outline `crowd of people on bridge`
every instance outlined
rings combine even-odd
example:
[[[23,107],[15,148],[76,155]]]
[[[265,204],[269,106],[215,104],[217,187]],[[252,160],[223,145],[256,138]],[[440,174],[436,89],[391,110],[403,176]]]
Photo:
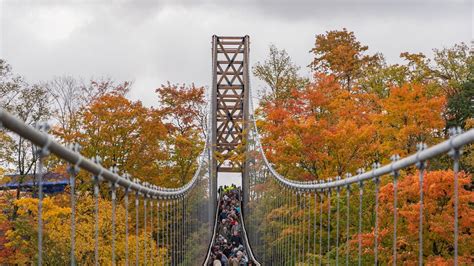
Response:
[[[242,235],[242,227],[240,217],[241,210],[240,199],[240,189],[234,185],[229,186],[224,186],[219,188],[220,199],[217,217],[217,228],[216,237],[213,245],[211,248],[211,263],[208,265],[219,266],[238,266],[242,265],[247,266],[253,265],[251,260],[249,260],[248,254],[243,242]]]

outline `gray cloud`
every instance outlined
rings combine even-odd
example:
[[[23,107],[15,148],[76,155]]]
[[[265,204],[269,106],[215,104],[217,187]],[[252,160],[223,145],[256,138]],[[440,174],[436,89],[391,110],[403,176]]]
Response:
[[[155,102],[154,89],[168,80],[175,82],[194,82],[199,85],[208,85],[210,78],[210,42],[212,34],[225,35],[251,35],[251,62],[264,60],[270,43],[286,49],[297,64],[302,65],[302,74],[308,74],[305,66],[312,60],[308,50],[313,46],[315,34],[344,27],[354,31],[361,42],[369,46],[371,52],[381,51],[390,62],[397,62],[399,54],[404,51],[430,53],[431,49],[449,46],[462,41],[469,42],[472,38],[472,5],[471,1],[302,1],[220,1],[216,0],[198,1],[135,1],[131,0],[111,1],[48,1],[44,0],[26,1],[0,1],[0,57],[4,58],[13,66],[14,70],[33,82],[50,79],[54,76],[67,74],[85,77],[106,75],[119,80],[135,80],[131,96],[153,106]],[[262,85],[253,79],[253,84],[257,87]]]

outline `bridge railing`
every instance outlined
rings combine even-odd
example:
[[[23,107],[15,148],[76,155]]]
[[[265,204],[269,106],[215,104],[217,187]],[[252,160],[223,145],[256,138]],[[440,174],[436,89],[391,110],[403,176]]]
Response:
[[[257,258],[264,263],[275,263],[279,265],[305,263],[351,264],[355,263],[362,264],[369,263],[367,253],[374,260],[370,263],[380,264],[379,255],[383,247],[386,251],[388,241],[381,243],[379,212],[388,210],[379,210],[379,195],[382,178],[390,176],[393,184],[392,209],[393,219],[391,223],[393,234],[391,241],[392,254],[389,261],[383,261],[382,264],[397,264],[397,256],[400,249],[400,239],[397,233],[399,221],[398,190],[398,179],[402,178],[401,173],[415,166],[418,176],[418,222],[417,227],[418,237],[417,258],[421,266],[425,258],[424,253],[425,212],[424,201],[424,181],[428,173],[427,160],[448,155],[452,158],[453,174],[453,227],[444,230],[452,230],[452,263],[457,264],[459,260],[458,244],[459,240],[459,170],[461,151],[463,147],[474,142],[474,128],[464,133],[459,129],[450,129],[450,139],[428,148],[424,143],[417,144],[418,152],[404,158],[395,155],[391,157],[392,162],[383,166],[375,162],[370,172],[359,169],[355,175],[348,173],[343,177],[337,177],[314,181],[298,181],[287,178],[278,173],[266,157],[260,138],[254,115],[250,115],[253,122],[250,129],[248,142],[250,173],[250,203],[251,213],[247,219],[250,223],[249,234]],[[367,239],[367,230],[372,236],[372,252],[362,243],[362,239]],[[354,201],[352,192],[356,187],[359,191],[358,201]],[[367,204],[367,197],[374,199],[374,206]],[[346,202],[341,201],[343,191],[346,191]],[[346,212],[344,219],[340,216],[343,208]],[[373,209],[371,213],[366,210],[367,206]],[[350,206],[358,203],[358,209]],[[345,225],[345,232],[341,226]],[[382,184],[388,184],[387,180]]]
[[[208,243],[210,235],[203,229],[209,226],[208,216],[209,196],[209,154],[207,145],[199,156],[197,170],[189,182],[178,188],[166,188],[144,182],[125,173],[120,174],[118,169],[114,167],[107,169],[100,164],[100,158],[96,156],[90,159],[79,154],[80,146],[76,144],[66,147],[54,140],[52,136],[47,133],[49,125],[39,124],[35,127],[29,126],[5,110],[0,109],[0,126],[29,141],[37,147],[37,169],[34,182],[37,187],[37,195],[30,195],[37,198],[38,203],[37,216],[37,247],[36,254],[30,254],[38,265],[55,263],[49,257],[44,257],[44,209],[43,176],[45,172],[45,160],[51,153],[68,163],[70,203],[70,237],[68,243],[70,250],[70,258],[62,258],[61,263],[75,264],[82,263],[99,265],[105,263],[114,265],[118,263],[128,265],[134,258],[136,263],[149,263],[163,265],[171,263],[175,265],[195,260],[201,256],[203,260],[205,251],[200,248]],[[89,236],[94,246],[93,256],[90,261],[78,261],[79,252],[76,248],[77,230],[76,225],[85,222],[79,220],[76,216],[78,195],[76,189],[76,177],[82,169],[91,176],[90,182],[93,188],[92,194],[94,205],[93,234]],[[100,254],[102,243],[98,240],[105,241],[104,236],[100,235],[103,228],[99,229],[99,213],[103,211],[99,208],[101,184],[107,184],[111,203],[111,217],[106,217],[111,224],[110,254]],[[131,245],[132,238],[131,229],[132,215],[128,212],[134,208],[135,212],[135,246]],[[119,235],[117,227],[118,222],[124,226],[124,235]],[[124,216],[119,217],[125,221],[117,221],[118,210],[125,212]],[[130,206],[129,196],[135,198],[135,206]],[[118,244],[125,247],[118,251]],[[197,246],[196,242],[202,242]]]

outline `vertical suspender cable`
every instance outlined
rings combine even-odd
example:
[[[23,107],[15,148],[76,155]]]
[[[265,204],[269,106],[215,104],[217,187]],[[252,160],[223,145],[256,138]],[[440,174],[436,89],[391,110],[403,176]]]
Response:
[[[154,203],[153,198],[151,198],[150,203],[150,235],[150,240],[153,240],[153,231],[154,225],[153,221],[154,215],[154,208],[153,208]],[[150,253],[150,261],[151,265],[152,265],[156,264],[154,262],[153,250],[154,242],[150,242],[153,244],[149,247],[151,248]]]
[[[312,227],[311,226],[311,201],[312,197],[311,193],[308,193],[307,198],[308,196],[307,202],[308,202],[307,206],[308,210],[308,218],[307,220],[308,224],[307,229],[308,227],[308,234],[307,238],[308,244],[308,248],[307,250],[308,254],[311,254],[311,238],[312,240],[311,231]],[[311,262],[311,261],[308,257],[308,261]]]
[[[363,191],[363,181],[359,182],[359,206],[358,233],[358,265],[360,266],[361,264],[362,247],[361,245],[362,237],[361,233],[362,227],[362,217]]]
[[[318,212],[317,205],[318,197],[316,191],[314,194],[314,220],[313,245],[313,252],[315,256],[316,257],[316,253],[317,253],[316,249],[317,243],[317,235],[316,237],[317,229],[317,210]],[[314,260],[314,265],[316,265],[316,258]]]
[[[461,150],[453,148],[449,153],[449,154],[453,159],[454,183],[454,265],[457,266],[458,264],[458,241],[459,235],[458,237],[459,232],[458,223],[458,214],[459,196],[458,192],[459,188],[458,171],[459,173],[459,163],[461,152]],[[452,146],[452,138],[457,135],[462,133],[461,128],[457,127],[459,128],[454,128],[450,129],[451,144]]]
[[[322,255],[323,257],[322,250],[323,250],[322,246],[323,230],[322,226],[323,220],[323,195],[322,190],[320,194],[319,193],[320,199],[320,225],[319,232],[320,230],[319,239],[319,265],[321,266],[322,264]]]
[[[327,227],[327,245],[328,243],[327,251],[328,249],[327,256],[327,260],[328,258],[327,264],[329,264],[330,260],[330,254],[331,246],[330,239],[331,219],[330,221],[331,215],[331,189],[328,189],[327,193],[328,195],[327,199],[328,201],[328,208]]]
[[[46,146],[45,145],[37,151],[38,157],[38,171],[37,175],[38,191],[38,246],[38,265],[41,266],[43,261],[43,220],[42,216],[43,202],[43,191],[44,159],[49,153],[48,147],[51,141],[47,134],[46,136],[47,140]],[[40,131],[45,132],[48,128],[48,124],[41,124],[37,126],[39,127]]]
[[[423,178],[425,167],[425,162],[420,160],[419,160],[417,164],[417,166],[419,170],[419,196],[420,194],[419,203],[419,229],[418,227],[419,233],[419,265],[422,266],[423,264],[423,206]],[[419,152],[425,149],[427,145],[423,143],[419,143],[417,146]],[[418,156],[420,154],[417,154],[417,158]]]
[[[304,253],[303,232],[303,220],[304,218],[303,215],[299,221],[299,228],[300,232],[299,237],[299,243],[298,248],[299,260],[300,262],[303,261],[303,255],[304,257],[303,251]],[[304,216],[304,207],[302,207],[304,203],[303,200],[302,195],[299,191],[298,193],[299,197],[298,207],[300,210],[301,208]]]
[[[170,248],[170,244],[169,225],[169,201],[166,201],[165,204],[165,214],[164,225],[165,235],[164,233],[165,238],[166,254],[167,254],[166,258],[170,257],[170,252],[169,254]]]
[[[129,266],[129,223],[128,219],[129,213],[129,202],[128,195],[129,189],[125,187],[124,198],[125,218],[125,265]]]
[[[160,208],[161,202],[158,198],[156,206],[156,228],[157,234],[156,232],[157,250],[157,255],[156,253],[157,259],[157,265],[160,265],[161,259],[160,261],[161,256],[160,251],[161,242],[160,225]]]
[[[336,205],[337,203],[336,210],[336,259],[336,265],[340,264],[339,263],[339,234],[340,216],[340,212],[339,214],[340,208],[340,187],[337,187],[336,190],[337,194],[336,195]]]
[[[393,201],[394,199],[393,213],[393,262],[393,266],[397,266],[397,219],[398,211],[397,207],[398,199],[398,180],[399,172],[398,170],[394,171],[392,168],[393,182],[394,192]],[[399,155],[393,155],[391,158],[392,162],[396,161],[400,158]]]
[[[76,265],[75,256],[75,216],[76,208],[75,187],[75,179],[79,169],[77,166],[71,166],[69,167],[70,179],[70,187],[71,209],[71,230],[70,235],[71,233],[70,261],[71,265]],[[75,152],[78,147],[77,144],[72,147]]]
[[[43,205],[42,207],[43,195],[43,169],[43,157],[45,156],[40,155],[38,162],[38,172],[37,176],[38,188],[38,265],[41,266],[43,261],[42,257],[43,253],[42,249],[43,235],[43,224],[42,211]]]
[[[115,265],[116,261],[115,255],[116,241],[116,226],[115,222],[116,210],[116,183],[112,182],[113,183],[110,183],[111,188],[112,208],[112,265]]]
[[[143,239],[144,245],[144,258],[143,256],[144,261],[144,265],[148,264],[147,263],[147,209],[148,199],[146,193],[144,196],[144,222],[143,235],[144,241]]]
[[[135,265],[138,266],[139,262],[139,194],[137,191],[135,194],[135,232],[136,236],[135,259]]]
[[[349,240],[350,236],[350,185],[347,185],[346,188],[346,203],[347,207],[346,212],[346,266],[350,265],[349,264],[350,244]],[[350,174],[346,175],[349,176]]]
[[[376,177],[375,180],[375,215],[374,242],[374,265],[378,265],[378,211],[379,201],[378,197],[379,191],[379,177]]]
[[[305,260],[305,254],[306,256],[305,249],[305,244],[306,240],[305,233],[306,231],[304,226],[305,222],[306,206],[306,199],[304,191],[301,195],[302,197],[303,212],[301,221],[302,225],[301,230],[302,228],[302,233],[301,231],[302,237],[302,261],[304,264]]]
[[[99,230],[98,226],[99,222],[99,193],[99,176],[94,176],[94,185],[93,183],[94,189],[94,263],[96,266],[99,265],[98,243],[99,239]]]

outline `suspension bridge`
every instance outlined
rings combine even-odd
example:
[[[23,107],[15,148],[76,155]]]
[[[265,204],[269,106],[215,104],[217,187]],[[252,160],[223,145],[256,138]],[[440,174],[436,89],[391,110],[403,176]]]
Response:
[[[424,207],[423,181],[428,172],[427,161],[436,157],[449,156],[453,171],[454,213],[445,230],[453,233],[453,263],[458,264],[459,221],[459,188],[458,175],[462,148],[474,142],[474,130],[463,132],[459,129],[452,129],[448,140],[431,147],[420,143],[415,154],[402,158],[394,154],[389,165],[381,165],[375,162],[369,171],[360,168],[357,172],[316,181],[297,181],[286,178],[277,172],[265,156],[254,113],[249,78],[249,37],[212,36],[212,80],[205,147],[197,159],[198,167],[192,179],[182,187],[171,189],[141,181],[140,177],[132,177],[115,167],[107,169],[100,165],[100,157],[88,158],[82,156],[78,145],[63,146],[48,134],[48,125],[38,123],[36,127],[29,126],[5,110],[0,109],[0,122],[5,129],[33,143],[38,149],[37,173],[35,183],[38,189],[37,236],[37,249],[32,264],[48,264],[49,258],[44,256],[43,177],[45,173],[45,160],[52,154],[69,164],[69,196],[71,212],[70,229],[70,241],[70,265],[86,264],[76,252],[77,225],[76,208],[77,204],[76,177],[80,172],[87,173],[92,190],[90,196],[94,205],[94,233],[90,235],[90,244],[94,246],[93,264],[100,265],[102,251],[99,247],[99,202],[99,191],[106,189],[110,194],[111,204],[111,239],[110,256],[105,264],[166,265],[212,265],[216,255],[213,248],[217,244],[220,208],[223,195],[218,192],[217,177],[226,172],[241,173],[242,185],[236,205],[239,210],[236,214],[241,226],[239,235],[245,260],[235,265],[263,265],[382,264],[378,254],[383,250],[391,250],[390,263],[394,265],[406,263],[398,258],[400,240],[396,233],[399,223],[397,182],[406,170],[415,169],[419,179],[418,210],[418,261],[410,263],[424,265],[424,238],[426,233],[423,216],[429,214]],[[366,197],[373,197],[373,239],[370,253],[373,261],[362,260],[368,248],[362,245],[363,210]],[[393,182],[393,193],[390,199],[393,203],[391,224],[380,225],[379,217],[379,187],[383,181]],[[282,226],[273,226],[268,230],[261,230],[268,223],[291,225],[298,233],[290,237],[284,237],[286,233]],[[389,241],[381,241],[379,233],[388,227],[394,232]],[[117,205],[123,206],[125,211],[124,221],[117,221]],[[141,242],[139,233],[153,238],[153,243]],[[274,186],[279,193],[267,193],[261,186]],[[124,239],[124,251],[117,252],[118,238]],[[117,223],[125,223],[125,232],[116,230]],[[350,223],[356,224],[357,231],[351,231]],[[353,234],[357,235],[357,241],[350,241]],[[285,216],[277,211],[283,209],[287,211]],[[272,221],[266,220],[269,215],[274,217]],[[265,202],[267,207],[258,209]]]

